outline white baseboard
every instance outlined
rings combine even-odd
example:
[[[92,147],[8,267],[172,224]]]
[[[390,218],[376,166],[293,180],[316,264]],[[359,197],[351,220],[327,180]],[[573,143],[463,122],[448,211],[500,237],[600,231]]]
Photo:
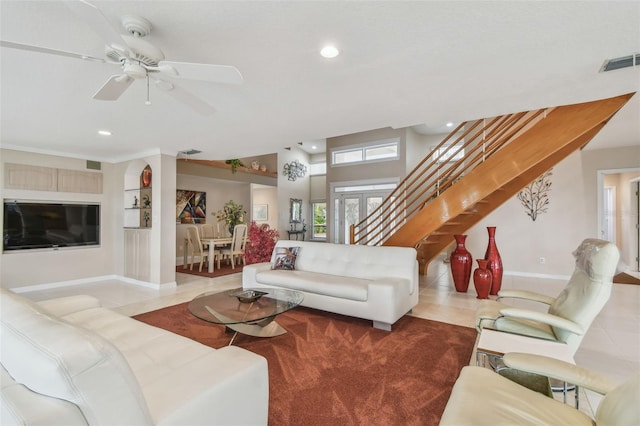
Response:
[[[105,276],[100,276],[84,278],[75,280],[64,281],[49,283],[45,283],[41,284],[11,288],[12,291],[16,293],[20,293],[52,289],[86,284],[102,281],[111,280],[117,280],[119,279],[117,275],[103,275]]]
[[[147,288],[151,288],[156,290],[173,288],[177,287],[176,281],[160,284],[148,282],[127,277],[123,276],[117,276],[118,280],[131,284],[142,286]]]
[[[12,288],[9,289],[16,293],[22,293],[45,290],[61,288],[80,285],[84,285],[104,281],[115,280],[156,290],[165,289],[169,289],[177,287],[176,281],[160,284],[138,280],[123,276],[112,274],[113,275],[108,275],[84,278],[75,280],[64,281]]]
[[[571,277],[567,275],[562,275],[544,274],[524,272],[514,271],[503,271],[503,275],[524,277],[535,278],[547,279],[560,280],[568,281]]]

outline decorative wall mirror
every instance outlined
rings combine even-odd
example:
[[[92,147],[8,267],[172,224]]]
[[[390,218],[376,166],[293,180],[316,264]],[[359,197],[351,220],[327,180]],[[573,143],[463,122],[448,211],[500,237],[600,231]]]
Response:
[[[301,212],[302,206],[302,200],[298,199],[295,199],[291,198],[290,201],[290,223],[300,223],[302,220]]]

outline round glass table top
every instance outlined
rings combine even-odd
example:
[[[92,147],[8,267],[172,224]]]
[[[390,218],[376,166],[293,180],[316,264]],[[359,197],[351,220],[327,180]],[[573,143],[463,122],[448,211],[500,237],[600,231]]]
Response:
[[[218,324],[250,324],[274,317],[298,306],[302,302],[304,297],[303,293],[293,290],[269,288],[253,289],[237,288],[220,292],[210,292],[199,295],[191,301],[188,307],[191,314],[205,321]]]

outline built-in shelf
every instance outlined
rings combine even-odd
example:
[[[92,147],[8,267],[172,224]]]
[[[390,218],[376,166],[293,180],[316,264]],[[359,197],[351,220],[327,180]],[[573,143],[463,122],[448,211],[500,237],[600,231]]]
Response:
[[[178,161],[188,162],[193,163],[200,164],[223,169],[232,170],[232,166],[230,164],[226,164],[224,161],[210,160],[195,160],[191,159],[187,160],[183,159],[179,159]],[[277,178],[278,174],[276,171],[271,171],[269,170],[263,171],[259,169],[254,169],[250,167],[243,166],[239,166],[236,168],[236,172],[239,172],[264,176],[275,178]]]
[[[140,187],[130,188],[125,188],[124,193],[124,228],[135,229],[151,228],[152,224],[152,190],[151,186],[143,186],[143,171],[138,182],[135,183]]]

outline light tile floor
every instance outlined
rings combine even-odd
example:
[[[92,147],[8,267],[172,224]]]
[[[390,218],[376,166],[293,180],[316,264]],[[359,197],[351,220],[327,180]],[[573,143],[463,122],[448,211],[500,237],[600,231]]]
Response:
[[[576,364],[600,373],[621,382],[640,370],[640,286],[615,284],[613,288],[611,298],[592,325],[575,356]],[[159,291],[114,280],[25,293],[24,295],[34,300],[40,300],[76,294],[88,294],[99,298],[103,305],[130,316],[185,302],[206,291],[223,290],[241,286],[241,273],[217,278],[207,278],[178,273],[176,279],[179,285],[174,289]],[[472,284],[467,293],[457,293],[453,287],[448,265],[440,259],[431,262],[427,276],[420,276],[420,301],[412,312],[414,316],[473,328],[475,321],[475,312],[478,302]],[[558,294],[565,285],[566,281],[514,276],[503,277],[503,288],[527,289],[554,296]],[[581,409],[589,414],[596,409],[601,397],[588,391],[581,399]],[[469,362],[475,363],[475,354]]]

